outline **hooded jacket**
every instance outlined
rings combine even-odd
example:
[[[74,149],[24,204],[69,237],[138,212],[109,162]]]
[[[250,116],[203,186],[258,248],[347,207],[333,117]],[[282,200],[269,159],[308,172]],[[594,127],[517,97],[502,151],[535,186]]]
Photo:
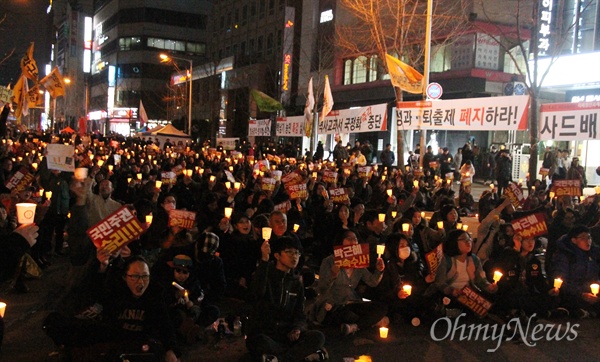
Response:
[[[557,241],[557,251],[553,254],[552,273],[552,278],[561,278],[563,281],[560,292],[562,294],[580,297],[582,292],[590,292],[589,284],[597,282],[600,269],[599,265],[600,259],[600,250],[596,245],[592,244],[590,251],[585,251],[576,246],[566,234]]]

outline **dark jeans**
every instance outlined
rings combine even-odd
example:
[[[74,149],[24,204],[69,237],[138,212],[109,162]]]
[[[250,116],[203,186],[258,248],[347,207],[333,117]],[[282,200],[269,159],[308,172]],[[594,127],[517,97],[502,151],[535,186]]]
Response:
[[[288,361],[292,362],[299,361],[303,361],[305,357],[323,348],[325,341],[325,337],[322,332],[315,330],[310,330],[302,333],[297,341],[292,342],[285,336],[271,336],[264,334],[260,334],[248,337],[246,341],[246,345],[249,351],[258,359],[264,354],[276,355],[280,361]]]
[[[385,304],[378,302],[361,302],[357,303],[351,303],[328,312],[324,322],[326,324],[337,325],[345,323],[352,324],[357,324],[360,329],[367,329],[379,322],[388,313],[388,308]]]

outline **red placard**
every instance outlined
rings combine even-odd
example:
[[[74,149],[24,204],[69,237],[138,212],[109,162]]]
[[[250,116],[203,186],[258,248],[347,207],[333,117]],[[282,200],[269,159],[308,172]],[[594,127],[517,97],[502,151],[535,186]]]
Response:
[[[343,246],[345,245],[334,246],[334,261],[335,265],[341,268],[367,268],[370,262],[369,251],[369,246],[368,242],[363,244],[359,244],[351,245]]]
[[[514,207],[517,208],[522,205],[523,201],[524,203],[525,198],[521,189],[519,185],[513,182],[512,181],[505,189],[505,194],[507,194],[511,201]]]
[[[350,200],[345,188],[341,187],[339,188],[330,188],[329,193],[330,197],[333,202],[333,203],[342,204],[349,204]]]
[[[327,183],[331,183],[335,184],[337,182],[338,174],[337,172],[327,170],[323,172],[323,176],[322,180]]]
[[[371,166],[360,166],[362,167],[358,167],[358,171],[359,177],[360,178],[370,177],[372,173],[371,168],[372,170]]]
[[[177,226],[186,229],[192,229],[195,223],[196,216],[196,212],[181,210],[175,210],[177,209],[169,211],[169,221],[168,223],[169,227]]]
[[[303,180],[303,178],[299,173],[295,172],[291,172],[282,177],[281,180],[285,185],[292,184],[301,183]]]
[[[274,206],[274,211],[280,211],[284,213],[287,213],[291,208],[291,202],[288,200]]]
[[[96,248],[105,248],[111,253],[121,248],[139,237],[145,230],[145,225],[141,223],[127,206],[123,206],[86,231]]]
[[[161,172],[161,182],[165,185],[172,185],[176,184],[176,175],[174,172],[170,171],[168,172]]]
[[[425,258],[427,263],[429,267],[430,273],[434,277],[437,273],[437,271],[444,255],[443,250],[443,244],[439,244],[436,248],[429,252],[425,254]]]
[[[23,190],[34,180],[34,175],[28,171],[27,167],[23,166],[18,171],[14,173],[10,179],[6,181],[5,186],[10,190],[14,189],[17,193]]]
[[[514,230],[515,234],[519,234],[524,238],[536,237],[542,235],[547,234],[548,230],[544,213],[536,213],[511,221],[511,224]]]
[[[540,168],[539,173],[539,174],[543,176],[547,176],[549,172],[549,169],[547,168]]]
[[[553,180],[552,185],[552,190],[555,194],[556,197],[567,196],[582,196],[581,181],[579,180]]]
[[[467,285],[462,289],[462,293],[457,299],[460,303],[464,305],[475,313],[478,317],[482,318],[486,315],[493,305],[494,304],[482,296],[473,289]]]
[[[286,192],[287,192],[291,200],[298,199],[304,199],[308,197],[308,193],[307,188],[305,183],[298,183],[300,184],[285,185]]]
[[[275,186],[277,181],[273,178],[262,178],[262,185],[261,189],[267,191],[273,191],[275,190]]]

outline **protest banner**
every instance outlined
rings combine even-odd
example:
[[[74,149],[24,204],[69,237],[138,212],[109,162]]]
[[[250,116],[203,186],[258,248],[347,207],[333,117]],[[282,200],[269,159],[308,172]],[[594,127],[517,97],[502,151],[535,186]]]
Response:
[[[274,206],[274,211],[280,211],[284,213],[287,213],[291,208],[291,202],[288,200],[285,201]]]
[[[512,130],[526,130],[529,104],[529,96],[504,96],[500,97],[455,99],[451,100],[439,100],[404,102],[398,102],[394,109],[392,122],[396,122],[399,130],[434,129],[444,128],[448,130],[489,131]]]
[[[360,166],[362,167],[358,167],[358,172],[359,178],[368,178],[371,176],[372,172],[371,169],[373,168],[370,166]]]
[[[282,171],[280,170],[273,170],[271,173],[272,177],[277,181],[281,181],[282,173]]]
[[[338,173],[333,171],[327,170],[326,169],[323,173],[323,175],[322,180],[327,183],[333,183],[333,184],[337,183]]]
[[[462,289],[462,293],[457,299],[458,301],[472,311],[479,317],[481,318],[485,317],[493,305],[494,304],[482,296],[468,285],[467,285]]]
[[[179,227],[190,230],[194,227],[195,222],[196,218],[196,212],[181,210],[174,209],[169,212],[169,217],[168,224],[170,228],[174,226]]]
[[[264,177],[266,178],[262,178],[262,184],[261,189],[265,191],[273,191],[275,190],[275,186],[277,181],[273,178],[268,178]]]
[[[522,191],[520,187],[517,183],[511,181],[505,189],[505,194],[510,198],[511,202],[515,208],[517,208],[522,205],[523,201],[524,203],[525,198]]]
[[[440,264],[444,256],[443,249],[443,244],[440,243],[436,248],[425,254],[425,258],[431,275],[435,277]]]
[[[549,172],[549,169],[547,168],[542,168],[544,167],[540,168],[539,173],[542,176],[547,176]]]
[[[582,196],[581,180],[576,180],[553,180],[551,189],[555,194],[556,197],[567,196]]]
[[[347,245],[346,246],[342,245],[334,246],[334,264],[341,268],[368,268],[370,261],[369,250],[369,246],[368,242],[363,244]]]
[[[271,119],[263,119],[261,120],[248,120],[248,136],[253,137],[260,136],[264,136],[268,137],[271,136]]]
[[[536,213],[510,221],[515,234],[519,234],[524,238],[532,238],[543,235],[548,233],[548,230],[544,214],[542,213]]]
[[[574,103],[568,102],[563,103],[554,103],[544,104],[540,106],[539,128],[540,136],[540,141],[552,140],[557,141],[594,140],[598,139],[597,127],[600,116],[600,102],[578,102]]]
[[[308,193],[307,188],[305,183],[300,183],[296,184],[284,184],[285,186],[286,191],[288,194],[291,200],[300,199],[304,199],[308,198]]]
[[[12,175],[10,179],[6,181],[5,185],[9,190],[13,190],[17,193],[23,191],[26,187],[30,185],[34,178],[34,175],[28,171],[27,167],[23,166],[17,171]]]
[[[339,188],[333,188],[329,189],[330,200],[331,199],[333,203],[340,204],[350,204],[350,199],[348,194],[347,193],[345,188],[341,187]]]
[[[297,116],[293,117],[278,117],[276,121],[276,136],[299,137],[305,136],[304,135],[305,120],[304,116]]]
[[[303,176],[298,173],[294,171],[284,175],[281,179],[281,181],[286,185],[291,184],[302,183],[303,181]]]
[[[175,173],[171,171],[167,171],[169,172],[161,172],[161,181],[163,184],[164,185],[172,185],[176,184],[176,181],[177,177]]]
[[[46,156],[48,168],[50,170],[56,170],[70,172],[74,172],[75,165],[74,160],[74,146],[70,145],[58,144],[48,144],[46,148],[47,150],[47,156]]]
[[[141,223],[127,206],[124,206],[119,209],[108,216],[98,223],[87,230],[87,234],[97,249],[104,248],[111,253],[121,248],[139,237],[145,230],[145,225]]]
[[[387,104],[380,104],[376,105],[368,106],[357,108],[330,111],[326,117],[319,119],[318,128],[318,134],[325,134],[353,133],[370,132],[387,131]]]

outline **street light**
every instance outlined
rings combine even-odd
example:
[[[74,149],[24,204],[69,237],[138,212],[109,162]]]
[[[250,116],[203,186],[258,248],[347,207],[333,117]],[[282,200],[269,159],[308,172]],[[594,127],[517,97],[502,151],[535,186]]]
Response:
[[[193,61],[194,60],[165,54],[160,54],[160,58],[162,59],[162,62],[172,61],[175,59],[189,62],[189,71],[188,78],[189,82],[188,101],[188,132],[191,137],[192,133],[192,89],[193,67]]]

